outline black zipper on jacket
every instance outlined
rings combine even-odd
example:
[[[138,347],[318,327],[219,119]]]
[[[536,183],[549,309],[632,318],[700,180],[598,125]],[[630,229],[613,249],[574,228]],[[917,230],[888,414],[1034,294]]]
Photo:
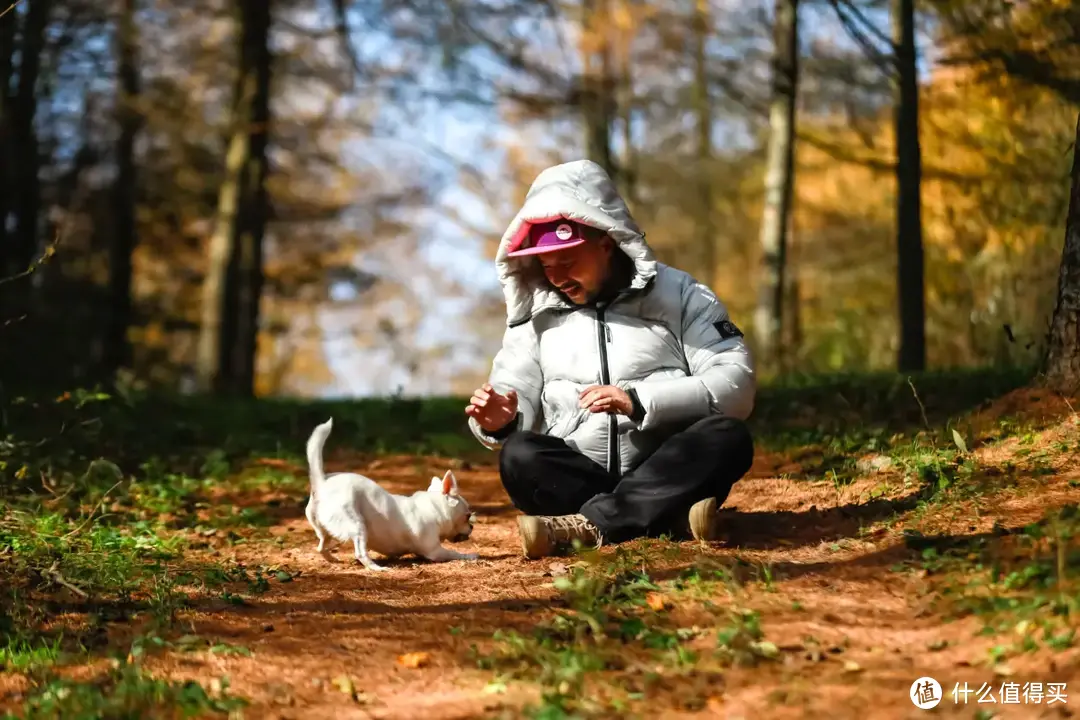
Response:
[[[601,385],[610,385],[610,373],[608,364],[607,345],[610,335],[610,331],[604,319],[605,309],[599,305],[596,309],[597,321],[597,331],[601,370]],[[617,416],[613,413],[609,415],[608,462],[608,473],[617,478],[620,477],[620,456],[618,446]]]

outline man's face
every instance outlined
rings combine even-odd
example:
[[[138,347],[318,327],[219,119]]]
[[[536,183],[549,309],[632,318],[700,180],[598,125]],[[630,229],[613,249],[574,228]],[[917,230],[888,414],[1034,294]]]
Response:
[[[607,278],[609,272],[611,254],[614,249],[612,240],[606,235],[598,239],[567,249],[539,255],[545,275],[550,283],[561,291],[574,303],[579,305],[587,303],[599,292]]]

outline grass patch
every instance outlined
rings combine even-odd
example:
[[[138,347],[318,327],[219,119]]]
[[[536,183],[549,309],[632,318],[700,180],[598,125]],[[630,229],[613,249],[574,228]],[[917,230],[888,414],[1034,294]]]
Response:
[[[39,683],[25,696],[19,712],[0,715],[3,720],[50,718],[103,718],[228,716],[245,707],[245,701],[229,694],[227,680],[216,680],[209,691],[195,681],[175,682],[153,677],[136,664],[116,660],[107,671],[90,680],[77,680],[54,676]]]
[[[999,527],[991,534],[974,538],[929,537],[910,532],[905,542],[920,554],[908,567],[926,573],[932,609],[950,618],[977,617],[983,621],[979,634],[1002,638],[1003,642],[995,646],[987,662],[995,665],[1014,655],[1044,648],[1063,650],[1074,646],[1080,606],[1080,512],[1075,504],[1046,511],[1043,518],[1014,532],[1007,532]]]
[[[1011,434],[1016,431],[1005,418],[997,431],[976,435],[965,427],[967,416],[985,407],[993,399],[1030,383],[1035,371],[1027,367],[990,367],[984,368],[925,372],[909,376],[894,373],[842,374],[819,376],[791,376],[761,388],[750,423],[759,448],[788,456],[801,467],[799,477],[807,479],[831,478],[843,484],[868,471],[859,461],[865,456],[885,456],[883,467],[898,466],[925,476],[947,476],[957,464],[956,457],[965,455],[979,445],[1003,437],[1003,427]]]
[[[989,366],[991,367],[936,370],[908,375],[891,372],[790,375],[760,388],[751,423],[767,440],[771,448],[801,447],[834,437],[873,446],[886,433],[917,431],[945,425],[947,420],[983,406],[987,401],[1029,384],[1035,376],[1035,369],[1027,366]]]
[[[591,552],[554,580],[563,609],[537,624],[530,634],[502,630],[494,634],[495,648],[484,654],[472,646],[473,659],[479,668],[495,673],[494,688],[503,689],[511,680],[537,683],[541,689],[541,702],[524,710],[529,717],[556,718],[631,712],[647,707],[660,694],[669,694],[679,709],[702,710],[725,670],[733,666],[751,666],[780,659],[780,650],[765,638],[758,612],[733,601],[722,607],[714,602],[723,593],[731,600],[741,593],[752,565],[736,560],[731,566],[699,561],[677,572],[671,579],[657,580],[642,568],[657,559],[646,542],[620,546],[602,562]],[[670,695],[676,681],[681,691]]]

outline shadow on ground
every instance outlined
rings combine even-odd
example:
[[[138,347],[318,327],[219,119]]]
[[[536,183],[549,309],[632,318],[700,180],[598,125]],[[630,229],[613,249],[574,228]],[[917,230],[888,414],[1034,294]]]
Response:
[[[863,526],[913,510],[925,496],[925,490],[918,490],[902,497],[891,499],[878,499],[863,503],[854,503],[822,510],[815,508],[805,511],[741,511],[734,509],[720,509],[720,522],[724,534],[722,538],[729,547],[753,549],[773,549],[779,546],[795,547],[813,545],[857,536]]]

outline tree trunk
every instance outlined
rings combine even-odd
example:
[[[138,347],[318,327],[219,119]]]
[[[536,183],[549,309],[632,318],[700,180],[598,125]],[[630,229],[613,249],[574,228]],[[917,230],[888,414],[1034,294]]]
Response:
[[[762,254],[761,284],[754,327],[761,364],[764,368],[776,370],[781,366],[780,358],[782,342],[788,219],[792,202],[794,175],[794,147],[799,65],[798,58],[798,0],[775,0],[774,53],[772,72],[772,97],[770,111],[770,131],[765,182],[765,196],[760,235]]]
[[[587,157],[601,165],[614,180],[618,181],[611,145],[611,123],[614,112],[613,84],[610,59],[609,24],[606,11],[609,0],[582,0],[582,29],[585,36],[583,52],[582,104]],[[600,60],[598,64],[590,47],[594,40],[594,34],[600,34],[599,48]]]
[[[226,156],[225,174],[220,187],[214,229],[209,242],[208,267],[202,290],[201,323],[197,349],[196,370],[197,387],[202,392],[225,393],[233,386],[230,352],[235,345],[236,311],[236,243],[242,194],[241,186],[250,148],[247,115],[255,90],[255,74],[241,67],[241,80],[237,83],[232,132]]]
[[[268,0],[239,0],[240,65],[234,100],[232,128],[213,232],[209,245],[209,265],[202,292],[202,317],[196,363],[197,387],[203,392],[251,395],[253,391],[255,352],[257,346],[258,308],[262,287],[262,243],[267,214],[265,190],[270,71],[269,31],[272,12]]]
[[[713,288],[717,288],[717,257],[718,253],[711,178],[713,152],[712,141],[713,116],[705,48],[708,35],[708,0],[696,0],[693,27],[693,47],[695,78],[693,99],[697,129],[696,185],[699,207],[699,218],[700,226],[697,233],[701,250],[701,278],[705,284]]]
[[[234,392],[245,396],[254,396],[259,327],[260,303],[264,281],[263,266],[263,243],[268,214],[268,198],[266,184],[268,173],[267,149],[270,127],[270,88],[272,59],[269,44],[271,9],[269,0],[244,0],[244,66],[252,68],[255,74],[255,87],[250,117],[248,154],[242,182],[242,222],[241,233],[236,242],[237,284],[237,327],[233,360]]]
[[[134,156],[134,147],[141,123],[141,115],[136,103],[139,95],[137,0],[123,0],[121,14],[117,21],[116,36],[116,57],[119,86],[116,102],[116,118],[119,131],[116,148],[117,175],[113,190],[113,205],[114,226],[109,245],[109,314],[104,343],[104,364],[106,373],[111,376],[130,362],[130,348],[127,335],[131,320],[132,257],[137,241],[136,216],[137,192],[136,164]]]
[[[1066,394],[1074,396],[1080,388],[1080,116],[1078,116],[1072,166],[1070,200],[1065,229],[1065,238],[1060,267],[1056,305],[1052,318],[1043,368],[1046,386]]]
[[[900,332],[897,368],[902,372],[922,371],[926,362],[924,287],[924,265],[921,214],[921,154],[919,136],[918,86],[914,32],[914,0],[892,0],[893,22],[893,40],[895,48],[896,78],[895,128],[897,163],[897,278]]]
[[[786,297],[787,307],[787,323],[785,324],[787,349],[782,355],[783,363],[781,370],[786,373],[795,371],[798,367],[799,357],[803,341],[803,330],[801,318],[802,303],[801,298],[801,288],[797,273],[788,273]]]
[[[14,191],[15,235],[10,254],[11,270],[22,272],[31,266],[38,252],[39,209],[40,203],[39,168],[39,146],[34,124],[37,107],[36,92],[46,31],[53,0],[37,0],[29,3],[25,14],[19,52],[20,60],[17,86],[11,110],[12,187]]]
[[[11,143],[11,107],[8,91],[13,73],[13,60],[15,39],[16,17],[12,12],[5,18],[0,19],[0,278],[8,277],[10,268],[8,263],[9,241],[7,226],[7,218],[10,210],[12,161],[11,154],[13,147]]]
[[[619,72],[620,90],[617,104],[623,132],[623,154],[620,170],[623,186],[624,199],[633,210],[637,199],[637,163],[636,150],[633,137],[633,121],[635,106],[633,78],[632,49],[634,33],[632,28],[622,33],[620,45],[620,65]],[[621,0],[624,4],[624,12],[629,16],[630,8],[625,6],[630,0]]]
[[[784,351],[780,356],[781,361],[780,372],[787,373],[797,369],[798,363],[803,341],[801,290],[798,272],[799,265],[798,238],[793,217],[789,217],[785,275],[784,346]]]

